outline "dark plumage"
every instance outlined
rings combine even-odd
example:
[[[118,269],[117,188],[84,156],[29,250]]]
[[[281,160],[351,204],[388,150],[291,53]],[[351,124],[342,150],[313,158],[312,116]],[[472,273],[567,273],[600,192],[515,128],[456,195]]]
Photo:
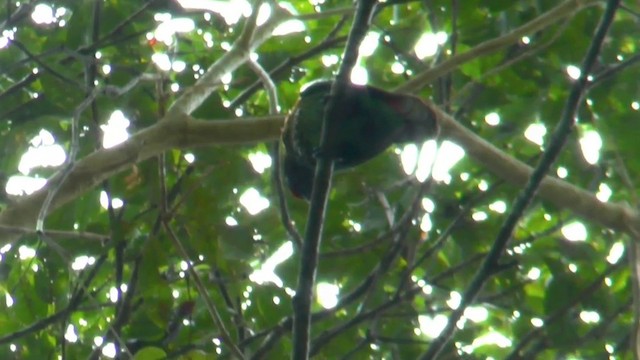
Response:
[[[424,140],[435,137],[438,131],[435,115],[419,98],[410,95],[396,94],[370,86],[361,86],[349,84],[345,92],[343,115],[337,121],[336,131],[332,134],[332,146],[327,155],[333,159],[336,170],[346,169],[364,163],[386,150],[390,145]],[[331,88],[331,81],[319,81],[311,84],[303,90],[297,103],[286,119],[282,138],[285,148],[283,166],[286,183],[295,196],[310,199],[316,159],[319,153],[319,146],[324,110]]]

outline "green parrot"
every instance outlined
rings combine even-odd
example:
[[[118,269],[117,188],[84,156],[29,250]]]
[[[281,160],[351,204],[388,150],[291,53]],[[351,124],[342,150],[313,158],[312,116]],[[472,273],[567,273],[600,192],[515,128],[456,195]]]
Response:
[[[332,81],[322,80],[310,84],[301,91],[300,98],[286,119],[282,137],[284,146],[283,167],[285,182],[294,196],[308,200],[311,195],[316,159],[320,156],[327,156],[333,159],[335,170],[344,170],[361,164],[377,156],[393,144],[423,141],[438,136],[438,126],[435,114],[416,96],[392,93],[372,86],[347,85],[343,102],[344,111],[336,126],[332,141],[332,148],[325,154],[320,153],[320,136],[325,106],[330,94]]]

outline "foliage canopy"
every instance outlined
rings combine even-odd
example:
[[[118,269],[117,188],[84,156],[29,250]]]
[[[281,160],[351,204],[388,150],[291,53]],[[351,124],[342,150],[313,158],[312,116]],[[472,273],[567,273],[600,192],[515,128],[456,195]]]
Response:
[[[279,110],[284,114],[295,104],[301,85],[316,79],[333,77],[338,69],[356,5],[345,0],[266,2],[254,26],[257,5],[238,1],[201,2],[211,9],[184,9],[178,1],[59,1],[37,5],[31,2],[2,7],[0,47],[1,171],[8,183],[0,216],[2,253],[0,279],[6,299],[0,317],[0,359],[133,357],[137,359],[233,357],[232,344],[248,358],[288,358],[292,351],[292,295],[298,282],[300,251],[282,220],[272,147],[282,123],[282,115],[267,116],[274,105],[259,74],[264,68],[277,89]],[[640,93],[637,46],[640,36],[638,3],[622,0],[596,60],[576,116],[577,122],[550,175],[586,192],[575,195],[580,200],[592,193],[611,207],[592,207],[590,202],[564,202],[563,198],[535,198],[522,216],[505,252],[449,338],[438,358],[631,358],[635,344],[635,259],[634,230],[640,226],[608,210],[617,209],[636,221],[640,217],[623,202],[636,206],[640,159],[638,155]],[[410,359],[424,357],[471,285],[523,186],[514,186],[513,173],[496,171],[502,164],[478,161],[471,143],[458,143],[467,154],[438,178],[419,181],[406,164],[414,147],[396,148],[353,170],[335,175],[330,193],[312,308],[311,353],[318,358]],[[372,20],[353,79],[387,89],[407,92],[428,100],[472,132],[509,156],[535,167],[561,117],[582,62],[609,1],[458,0],[401,1],[381,3]],[[61,145],[72,164],[32,168],[19,179],[18,168],[30,146],[40,159],[58,150]],[[103,127],[111,119],[128,119],[130,139],[119,147],[103,148]],[[289,215],[301,233],[307,221],[309,205],[285,193]],[[42,190],[23,196],[12,195],[24,180],[51,179]],[[441,159],[436,165],[446,164],[456,137],[444,130],[440,142]],[[48,192],[53,196],[42,234],[33,230]],[[272,282],[259,276],[275,272]],[[217,312],[227,334],[211,313]],[[209,294],[201,297],[198,282]],[[29,141],[40,134],[40,144]]]

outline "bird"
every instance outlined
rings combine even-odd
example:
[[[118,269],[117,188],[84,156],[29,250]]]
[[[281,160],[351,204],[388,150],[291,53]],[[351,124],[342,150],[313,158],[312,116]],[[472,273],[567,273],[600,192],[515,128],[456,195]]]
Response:
[[[345,84],[345,95],[341,102],[339,119],[334,119],[336,125],[331,134],[331,148],[322,153],[320,149],[320,138],[325,106],[329,98],[333,80],[320,80],[311,83],[302,90],[299,99],[285,120],[281,138],[284,148],[282,165],[285,183],[295,197],[310,200],[316,161],[321,156],[326,156],[333,160],[336,171],[349,169],[369,161],[383,152],[392,145],[413,142],[424,141],[437,137],[439,129],[435,113],[422,101],[416,96],[391,92],[369,85]]]

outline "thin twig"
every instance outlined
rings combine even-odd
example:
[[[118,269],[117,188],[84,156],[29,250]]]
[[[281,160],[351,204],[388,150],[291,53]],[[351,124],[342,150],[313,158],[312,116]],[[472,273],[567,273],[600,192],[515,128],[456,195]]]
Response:
[[[615,64],[595,75],[593,80],[588,87],[592,88],[598,85],[602,82],[609,79],[627,68],[636,64],[640,61],[640,54],[636,54],[621,62]]]
[[[459,67],[463,64],[473,60],[480,56],[492,53],[503,47],[517,42],[524,36],[534,33],[566,17],[573,15],[578,11],[590,6],[598,4],[599,0],[567,0],[531,21],[513,30],[509,33],[482,43],[463,53],[459,53],[446,60],[434,67],[415,75],[408,81],[397,88],[396,91],[407,92],[411,93],[418,90],[435,79]]]
[[[470,89],[488,79],[500,73],[513,65],[534,55],[537,54],[548,47],[556,41],[568,27],[569,23],[565,21],[560,27],[549,39],[540,44],[525,48],[525,50],[521,52],[516,51],[515,54],[506,53],[502,63],[495,67],[483,73],[477,78],[466,84],[458,91],[456,97],[460,98],[464,94],[470,92]]]
[[[109,240],[109,235],[80,231],[47,230],[43,234],[51,238],[58,239],[63,239],[86,240],[103,242]],[[3,225],[0,225],[0,230],[5,231],[8,233],[11,233],[23,235],[38,235],[38,233],[35,229],[31,228],[19,227]]]
[[[620,269],[623,262],[616,263],[618,264],[611,265],[586,287],[577,293],[572,299],[543,319],[544,327],[535,328],[531,331],[520,338],[518,343],[514,347],[509,355],[504,359],[514,360],[520,358],[522,350],[533,340],[539,336],[544,336],[544,329],[558,321],[574,307],[581,303],[583,299],[588,299],[592,296],[594,292],[598,290],[604,282],[605,279],[619,269]]]
[[[314,57],[329,49],[339,45],[346,40],[346,36],[336,37],[331,37],[334,31],[332,30],[327,38],[312,48],[300,54],[287,59],[272,69],[269,73],[269,78],[278,78],[289,72],[292,67],[306,60]],[[258,78],[252,85],[245,89],[230,103],[229,108],[231,109],[235,109],[246,101],[259,89],[263,82]],[[337,26],[333,29],[339,29]],[[340,21],[337,25],[341,25]]]
[[[54,77],[62,81],[66,85],[74,87],[84,88],[81,84],[67,77],[58,71],[54,69],[48,64],[44,61],[41,60],[39,56],[32,53],[19,41],[15,40],[10,40],[10,43],[15,46],[19,49],[26,54],[27,58],[43,69]]]
[[[78,308],[87,294],[86,290],[89,286],[95,277],[107,258],[106,254],[99,257],[85,278],[71,297],[67,306],[62,310],[46,318],[40,320],[25,328],[0,337],[0,344],[6,344],[16,340],[24,336],[40,331],[61,320],[66,318],[74,311]]]
[[[50,207],[53,199],[57,194],[60,189],[73,169],[79,148],[79,123],[81,115],[94,101],[100,94],[105,93],[119,96],[128,92],[142,80],[146,80],[150,77],[144,74],[129,82],[124,87],[120,88],[113,86],[108,86],[104,88],[98,88],[93,90],[74,111],[71,124],[71,141],[68,152],[68,156],[57,180],[49,189],[40,209],[36,222],[36,232],[40,233],[44,233],[44,222]]]
[[[302,238],[293,223],[290,217],[282,181],[279,150],[279,141],[275,141],[270,146],[274,164],[272,172],[278,198],[281,216],[281,220],[285,228],[298,248],[302,249]],[[279,105],[276,87],[269,73],[256,61],[250,58],[248,62],[249,67],[257,74],[265,89],[269,102],[269,115],[277,115],[279,111]]]
[[[236,345],[226,327],[222,318],[210,296],[200,277],[195,270],[186,250],[169,224],[165,221],[162,222],[168,235],[176,249],[187,265],[187,271],[193,280],[198,292],[205,303],[207,309],[220,333],[221,340],[229,347],[236,358],[241,359],[245,359],[244,355]]]

